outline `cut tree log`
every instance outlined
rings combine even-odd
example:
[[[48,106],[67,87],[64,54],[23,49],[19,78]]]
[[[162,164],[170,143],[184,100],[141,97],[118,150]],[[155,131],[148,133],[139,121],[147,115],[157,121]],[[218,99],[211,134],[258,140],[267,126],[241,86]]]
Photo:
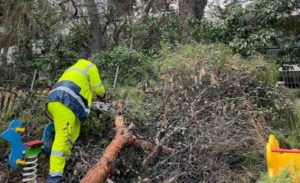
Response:
[[[120,115],[116,117],[115,121],[116,129],[116,133],[115,137],[111,143],[107,146],[103,153],[103,154],[98,162],[93,168],[88,171],[86,175],[81,181],[81,183],[100,183],[105,181],[112,171],[114,167],[114,163],[120,150],[127,144],[132,142],[135,138],[130,131],[130,130],[133,126],[132,124],[127,127],[126,127],[124,123],[124,119],[122,115]]]
[[[149,142],[143,140],[139,140],[131,133],[131,129],[135,126],[132,123],[128,126],[125,125],[124,118],[123,116],[119,114],[115,118],[116,134],[114,138],[111,143],[107,146],[99,160],[95,166],[89,170],[85,176],[81,181],[81,183],[101,183],[105,181],[112,172],[113,171],[116,160],[118,156],[118,154],[125,145],[129,144],[142,148],[151,150],[156,147],[156,146]],[[176,150],[168,147],[162,146],[162,151],[168,153],[172,153]]]

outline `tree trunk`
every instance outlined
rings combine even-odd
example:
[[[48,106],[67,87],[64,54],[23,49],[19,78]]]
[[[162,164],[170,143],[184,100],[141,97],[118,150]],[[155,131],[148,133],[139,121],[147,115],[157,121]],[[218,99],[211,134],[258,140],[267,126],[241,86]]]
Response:
[[[199,20],[201,20],[204,14],[204,10],[207,4],[207,0],[179,0],[179,13],[181,17],[185,19],[189,16],[193,16],[197,18]]]
[[[115,120],[116,129],[117,129],[116,135],[112,142],[106,148],[97,164],[91,169],[87,172],[87,174],[81,181],[81,183],[100,183],[105,181],[112,171],[114,167],[114,163],[120,150],[125,146],[125,144],[129,143],[133,141],[134,137],[130,132],[132,125],[126,127],[124,123],[124,119],[123,116],[117,116]]]
[[[103,47],[102,28],[100,22],[99,12],[95,0],[84,0],[85,3],[87,7],[87,10],[90,22],[90,30],[92,35],[91,46],[91,50],[94,54],[95,53],[101,50]]]
[[[153,5],[154,0],[147,0],[149,1],[145,2],[145,6],[142,18],[143,22],[144,21],[148,20],[149,14],[150,11]]]
[[[207,0],[195,0],[194,3],[195,3],[194,6],[194,13],[195,17],[199,20],[201,20],[204,14],[204,10],[207,4]]]
[[[153,151],[154,152],[143,161],[147,162],[153,157],[155,153],[158,148],[151,143],[143,140],[139,140],[132,134],[131,130],[134,126],[132,123],[128,126],[125,125],[124,118],[122,115],[117,115],[115,119],[116,133],[115,137],[112,141],[106,148],[97,164],[91,169],[87,173],[85,177],[81,181],[81,183],[103,183],[112,172],[114,168],[114,163],[118,156],[118,154],[126,144],[130,144],[138,147]],[[173,153],[175,150],[169,147],[161,146],[162,152],[169,153]],[[118,105],[119,111],[123,111],[123,107],[120,105]]]
[[[193,6],[193,0],[179,0],[179,13],[180,17],[185,18],[186,18],[191,15],[194,15]]]
[[[179,13],[181,20],[181,25],[183,30],[183,34],[186,36],[190,35],[191,29],[188,22],[188,17],[192,16],[199,20],[201,20],[204,14],[204,10],[206,5],[207,5],[207,0],[179,0]]]
[[[123,1],[117,0],[111,0],[111,4],[113,4],[118,12],[118,13],[123,14],[128,14],[129,12],[133,12],[133,7],[135,3],[135,1],[133,0],[121,0]]]

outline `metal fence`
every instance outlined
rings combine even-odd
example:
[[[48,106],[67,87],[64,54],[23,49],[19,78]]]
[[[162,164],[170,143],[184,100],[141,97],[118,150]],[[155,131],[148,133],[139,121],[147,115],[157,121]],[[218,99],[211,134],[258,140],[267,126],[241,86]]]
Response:
[[[294,88],[299,88],[300,86],[300,47],[294,47],[287,50],[283,51],[277,48],[269,48],[265,49],[265,57],[271,59],[275,60],[279,65],[280,66],[279,71],[279,76],[278,81],[284,83],[287,87]]]

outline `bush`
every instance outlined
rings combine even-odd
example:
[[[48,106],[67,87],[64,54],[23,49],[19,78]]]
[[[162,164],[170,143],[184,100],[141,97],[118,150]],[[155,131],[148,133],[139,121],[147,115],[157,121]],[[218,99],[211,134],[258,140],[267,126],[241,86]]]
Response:
[[[174,52],[170,53],[169,50],[163,50],[162,57],[157,61],[156,65],[162,74],[171,69],[177,68],[179,64],[185,67],[194,67],[195,64],[201,64],[205,65],[205,68],[209,68],[212,72],[216,74],[220,74],[223,72],[230,72],[231,66],[237,69],[247,70],[251,72],[256,82],[261,82],[266,85],[274,86],[277,80],[278,76],[278,66],[272,61],[266,61],[259,57],[252,59],[243,59],[239,54],[234,54],[232,50],[227,46],[223,44],[212,44],[208,45],[198,44],[185,44],[187,45],[182,45],[175,48]]]
[[[105,82],[110,82],[106,85],[113,85],[114,79],[116,72],[118,66],[119,68],[118,80],[117,83],[121,85],[126,85],[135,86],[139,83],[146,84],[150,81],[150,79],[155,77],[155,72],[152,66],[151,59],[147,56],[141,52],[134,50],[130,50],[129,48],[122,46],[118,46],[113,49],[105,51],[97,55],[93,60],[96,65],[97,65],[102,77]]]
[[[146,21],[140,22],[136,22],[132,25],[133,37],[133,47],[136,48],[141,49],[145,52],[150,54],[154,54],[158,53],[163,45],[167,45],[172,46],[179,42],[182,38],[182,31],[180,25],[179,16],[172,14],[171,15],[159,18],[155,17],[151,17]]]

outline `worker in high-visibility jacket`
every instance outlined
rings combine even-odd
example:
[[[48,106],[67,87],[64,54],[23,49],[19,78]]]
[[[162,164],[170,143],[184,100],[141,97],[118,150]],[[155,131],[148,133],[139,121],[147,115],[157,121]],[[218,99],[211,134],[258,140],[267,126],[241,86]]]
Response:
[[[83,59],[79,59],[76,63],[67,69],[59,79],[50,92],[47,99],[47,108],[53,119],[55,128],[55,136],[50,157],[50,168],[47,183],[57,183],[61,182],[66,161],[66,157],[70,155],[72,146],[79,135],[81,123],[85,121],[89,115],[92,102],[93,94],[94,93],[99,97],[105,97],[105,89],[101,81],[97,67],[90,61]]]

